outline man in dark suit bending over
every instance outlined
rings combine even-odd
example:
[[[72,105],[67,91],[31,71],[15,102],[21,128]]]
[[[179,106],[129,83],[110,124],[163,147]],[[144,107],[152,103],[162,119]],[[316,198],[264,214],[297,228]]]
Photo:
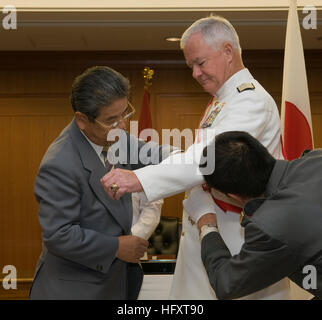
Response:
[[[204,156],[207,157],[207,148],[215,148],[215,169],[212,175],[204,175],[207,184],[239,202],[244,208],[241,217],[241,224],[245,229],[245,241],[239,254],[232,256],[221,237],[216,224],[216,214],[206,214],[199,219],[198,224],[202,249],[201,254],[210,282],[219,299],[232,299],[244,296],[264,288],[287,276],[296,283],[317,297],[322,297],[322,157],[322,150],[314,150],[293,161],[279,160],[274,159],[262,144],[246,132],[230,131],[216,136],[215,142],[204,149]]]

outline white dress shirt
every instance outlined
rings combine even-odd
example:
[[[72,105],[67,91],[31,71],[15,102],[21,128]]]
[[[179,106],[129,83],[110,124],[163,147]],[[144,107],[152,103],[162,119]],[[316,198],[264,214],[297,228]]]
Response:
[[[131,229],[132,235],[134,235],[148,240],[156,228],[160,221],[161,211],[163,203],[163,199],[152,202],[148,202],[140,198],[140,193],[132,193],[133,217],[132,227]]]

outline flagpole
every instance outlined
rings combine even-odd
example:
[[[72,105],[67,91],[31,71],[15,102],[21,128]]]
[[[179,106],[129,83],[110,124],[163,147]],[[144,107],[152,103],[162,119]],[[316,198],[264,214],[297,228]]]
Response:
[[[138,132],[140,138],[146,141],[150,141],[152,136],[152,118],[150,108],[150,88],[152,84],[152,78],[154,74],[154,70],[146,66],[143,70],[144,86],[144,90],[141,110],[139,120]],[[141,132],[144,131],[143,135]]]

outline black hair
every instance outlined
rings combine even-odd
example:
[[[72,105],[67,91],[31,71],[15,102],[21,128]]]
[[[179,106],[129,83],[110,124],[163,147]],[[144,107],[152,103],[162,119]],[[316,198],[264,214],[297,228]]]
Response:
[[[92,123],[98,115],[101,107],[110,106],[114,101],[128,96],[129,92],[129,81],[120,73],[106,66],[95,66],[88,69],[74,80],[72,87],[71,95],[70,99],[74,112],[78,111],[85,114]]]
[[[215,142],[204,148],[203,153],[203,157],[207,158],[207,148],[215,148],[215,169],[212,174],[208,175],[204,174],[204,179],[209,186],[216,189],[225,194],[229,193],[245,197],[257,197],[263,194],[276,161],[264,146],[257,140],[248,133],[240,131],[230,131],[216,135]],[[202,173],[207,163],[199,166]]]

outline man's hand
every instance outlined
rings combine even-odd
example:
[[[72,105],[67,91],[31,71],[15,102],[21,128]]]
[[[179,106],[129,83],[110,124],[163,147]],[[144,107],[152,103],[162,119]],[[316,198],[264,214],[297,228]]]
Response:
[[[208,213],[204,215],[199,219],[197,225],[200,233],[200,231],[202,226],[205,225],[212,223],[213,224],[217,226],[217,223],[216,214],[210,213]]]
[[[147,249],[149,242],[144,239],[141,238],[136,236],[126,235],[128,236],[122,236],[118,237],[119,243],[118,252],[117,250],[116,257],[123,261],[133,263],[138,263],[140,259],[144,254],[147,250]]]
[[[131,193],[135,192],[139,192],[143,191],[142,186],[136,175],[132,171],[121,169],[114,169],[101,178],[101,182],[105,191],[110,198],[119,200],[122,195],[127,192]]]

